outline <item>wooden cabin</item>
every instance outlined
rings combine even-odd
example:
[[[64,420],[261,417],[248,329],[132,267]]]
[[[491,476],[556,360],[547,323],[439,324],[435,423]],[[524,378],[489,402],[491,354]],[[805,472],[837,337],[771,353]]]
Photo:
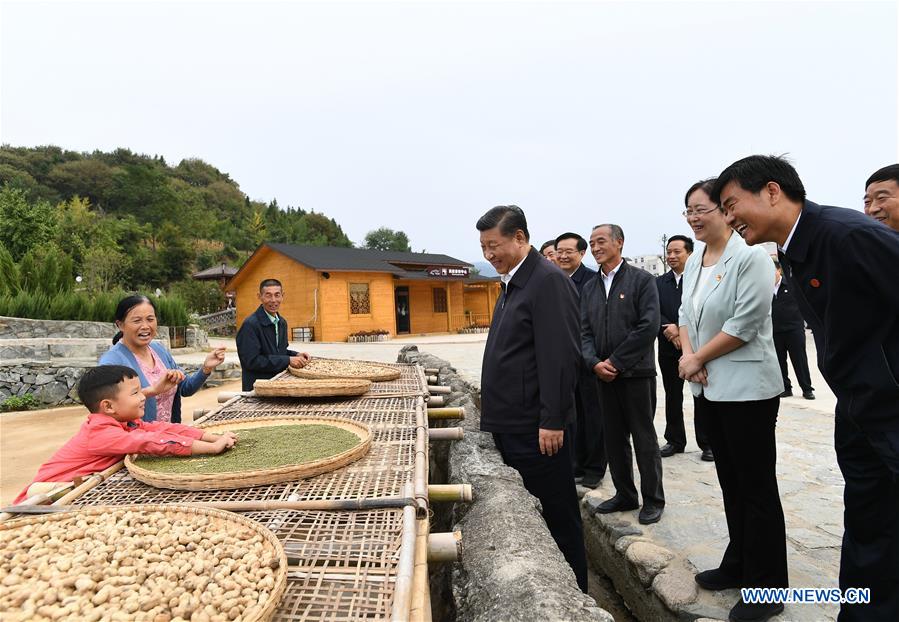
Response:
[[[230,281],[227,290],[234,290],[239,324],[260,305],[257,296],[260,282],[267,278],[278,279],[284,286],[284,301],[280,310],[291,330],[291,341],[307,340],[337,342],[346,341],[348,336],[365,331],[386,331],[389,335],[446,333],[472,326],[489,325],[500,290],[499,279],[472,275],[470,264],[442,254],[412,253],[336,247],[311,247],[267,242],[259,247]]]

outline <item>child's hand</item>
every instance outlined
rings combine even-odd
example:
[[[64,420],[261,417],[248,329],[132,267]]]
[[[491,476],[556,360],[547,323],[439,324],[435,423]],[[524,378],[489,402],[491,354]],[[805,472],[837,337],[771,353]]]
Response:
[[[222,435],[213,443],[216,454],[220,453],[234,446],[236,439],[233,434],[227,433]]]

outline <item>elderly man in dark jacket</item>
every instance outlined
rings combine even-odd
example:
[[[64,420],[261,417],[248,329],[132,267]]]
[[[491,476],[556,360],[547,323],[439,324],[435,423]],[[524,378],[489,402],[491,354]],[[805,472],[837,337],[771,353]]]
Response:
[[[299,368],[303,367],[310,359],[309,354],[296,352],[288,349],[288,326],[286,320],[279,313],[284,297],[282,284],[276,279],[266,279],[261,282],[257,297],[261,304],[254,313],[245,318],[236,336],[236,343],[242,370],[242,391],[252,391],[256,379],[270,379],[289,366]]]
[[[632,510],[639,506],[633,475],[633,460],[628,436],[632,437],[640,476],[643,506],[639,514],[639,523],[648,524],[660,521],[665,502],[662,481],[661,458],[653,422],[655,400],[654,395],[656,374],[653,345],[660,322],[659,299],[654,277],[647,272],[629,265],[622,258],[624,235],[619,225],[603,224],[594,228],[590,240],[590,248],[602,271],[585,287],[580,298],[582,355],[587,365],[598,376],[606,450],[616,495],[598,506],[597,511],[603,513]]]
[[[564,431],[575,415],[575,390],[579,366],[577,292],[570,278],[531,247],[524,212],[516,206],[498,206],[489,211],[476,222],[483,254],[500,275],[503,292],[496,305],[483,358],[481,388],[481,430],[491,433],[504,462],[519,471],[526,489],[540,500],[547,527],[573,571],[579,587],[587,592],[587,568],[580,513],[569,454],[571,444]]]

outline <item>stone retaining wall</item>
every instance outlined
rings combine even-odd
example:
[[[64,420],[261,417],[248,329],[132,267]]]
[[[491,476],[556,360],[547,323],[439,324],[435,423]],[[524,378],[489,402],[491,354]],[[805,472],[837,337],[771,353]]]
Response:
[[[63,320],[33,320],[26,318],[0,316],[0,345],[7,347],[18,341],[32,339],[101,339],[112,346],[112,339],[118,331],[112,322],[87,322]],[[188,347],[192,338],[195,343],[194,347],[202,347],[206,341],[206,332],[200,331],[203,335],[198,334],[198,327],[193,325],[187,328]],[[169,326],[158,326],[155,337],[169,348]],[[8,356],[4,358],[28,358],[26,357]]]
[[[0,339],[68,338],[104,338],[111,339],[117,331],[113,323],[98,322],[41,320],[0,316]]]
[[[78,381],[86,369],[95,366],[95,361],[44,362],[26,361],[9,364],[0,365],[0,402],[12,395],[20,396],[31,393],[42,405],[47,407],[78,403],[76,389]],[[241,373],[240,366],[234,363],[223,363],[213,373],[207,381],[207,386],[216,386],[228,380],[240,378]],[[200,364],[189,364],[182,367],[188,373],[192,373],[199,369]]]
[[[567,620],[613,622],[613,617],[578,589],[573,573],[552,538],[539,511],[539,502],[526,491],[518,473],[503,463],[490,435],[479,431],[478,389],[457,375],[446,361],[419,352],[415,346],[406,346],[400,353],[399,362],[417,362],[427,367],[440,368],[440,382],[453,388],[446,400],[447,406],[463,406],[467,417],[461,422],[449,422],[451,426],[459,425],[465,429],[465,439],[449,443],[432,443],[432,457],[445,455],[445,463],[432,470],[432,483],[443,483],[433,478],[445,476],[447,483],[468,483],[473,486],[474,502],[469,504],[439,505],[435,507],[435,523],[446,522],[438,527],[462,531],[463,555],[460,562],[439,570],[432,577],[432,600],[436,619],[454,619],[458,621],[500,621]]]

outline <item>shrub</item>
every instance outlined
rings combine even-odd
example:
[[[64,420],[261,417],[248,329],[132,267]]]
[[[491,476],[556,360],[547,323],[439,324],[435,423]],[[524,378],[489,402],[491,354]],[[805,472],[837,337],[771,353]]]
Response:
[[[40,405],[37,399],[31,393],[27,393],[21,396],[11,396],[6,398],[0,405],[0,411],[5,412],[12,411],[27,410],[35,408]]]
[[[113,322],[115,309],[119,301],[129,294],[121,289],[89,295],[84,292],[60,293],[50,297],[42,293],[32,293],[21,291],[14,295],[0,294],[0,316],[53,320]],[[189,316],[184,301],[176,296],[167,296],[153,299],[157,306],[159,324],[169,326],[184,326],[189,322]]]

